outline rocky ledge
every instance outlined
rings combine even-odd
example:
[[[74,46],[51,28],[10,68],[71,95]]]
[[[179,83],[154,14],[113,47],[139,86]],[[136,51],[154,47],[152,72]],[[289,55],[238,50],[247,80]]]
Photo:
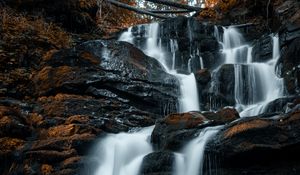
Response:
[[[179,92],[176,78],[166,73],[156,60],[145,55],[139,50],[130,44],[122,42],[97,40],[84,43],[73,48],[51,53],[38,63],[39,69],[32,71],[27,81],[23,83],[24,89],[30,89],[31,95],[22,100],[10,97],[0,97],[0,174],[76,174],[80,174],[85,167],[85,156],[93,141],[106,132],[115,133],[128,130],[133,127],[143,127],[153,125],[158,118],[177,110],[177,97]]]

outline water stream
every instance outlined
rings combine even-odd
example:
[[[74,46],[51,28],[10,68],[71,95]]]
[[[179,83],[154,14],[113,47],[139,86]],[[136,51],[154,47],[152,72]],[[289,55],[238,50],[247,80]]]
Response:
[[[240,116],[245,117],[253,116],[263,113],[267,104],[276,99],[283,96],[283,81],[276,76],[276,63],[280,56],[278,35],[271,36],[273,41],[273,55],[271,59],[265,62],[259,63],[253,61],[252,54],[253,47],[246,43],[241,33],[236,28],[223,28],[224,31],[222,37],[215,26],[215,36],[222,46],[222,52],[225,56],[225,60],[219,67],[224,64],[232,64],[234,69],[234,92],[235,108],[240,112]],[[179,112],[199,111],[200,104],[195,76],[192,72],[192,60],[199,59],[199,68],[204,69],[204,63],[198,48],[196,50],[190,49],[190,59],[188,62],[187,71],[190,74],[181,74],[176,68],[176,62],[178,47],[178,43],[176,39],[170,39],[166,46],[162,45],[162,40],[160,36],[160,23],[154,23],[147,25],[139,25],[135,31],[131,27],[120,36],[119,40],[131,43],[142,50],[145,54],[156,59],[162,65],[166,72],[175,76],[179,81],[181,94],[178,98],[179,102]],[[99,159],[99,166],[94,175],[138,175],[144,156],[154,151],[149,141],[154,126],[131,133],[110,134],[100,141],[95,152]],[[190,141],[179,153],[175,153],[174,175],[201,175],[203,172],[203,168],[205,145],[223,127],[221,126],[204,128],[196,138]],[[219,68],[217,68],[213,73],[212,91],[218,91],[215,81],[214,75]],[[190,46],[192,41],[192,32],[189,31]]]
[[[249,117],[258,115],[264,112],[264,109],[270,102],[283,96],[283,79],[277,77],[276,72],[276,64],[280,56],[279,39],[277,35],[272,35],[273,47],[272,54],[272,58],[268,61],[259,63],[253,61],[252,54],[253,47],[245,43],[245,41],[242,35],[238,30],[230,27],[228,28],[224,28],[223,41],[222,43],[223,47],[223,52],[225,55],[225,60],[224,64],[234,64],[235,85],[234,94],[236,105],[235,104],[236,109],[240,112],[240,117]]]
[[[154,125],[135,132],[129,133],[109,134],[98,143],[93,151],[93,158],[99,162],[99,166],[94,173],[94,175],[138,175],[144,156],[152,152],[153,151],[152,146],[150,142],[150,138]]]

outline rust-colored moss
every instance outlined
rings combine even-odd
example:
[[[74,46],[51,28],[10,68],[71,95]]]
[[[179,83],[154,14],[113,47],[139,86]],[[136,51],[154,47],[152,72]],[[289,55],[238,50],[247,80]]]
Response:
[[[267,120],[255,119],[257,120],[248,121],[250,122],[241,123],[229,128],[225,133],[224,136],[226,138],[228,138],[240,133],[244,132],[251,129],[255,129],[267,127],[269,124],[270,126],[270,122],[266,121]]]
[[[165,118],[165,123],[167,123],[169,125],[183,125],[188,128],[192,128],[197,126],[198,125],[202,123],[206,120],[205,117],[200,114],[188,113],[184,113],[180,114],[171,114]]]

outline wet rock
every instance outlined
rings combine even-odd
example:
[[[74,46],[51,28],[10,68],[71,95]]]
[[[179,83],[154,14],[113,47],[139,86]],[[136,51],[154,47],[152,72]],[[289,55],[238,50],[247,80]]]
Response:
[[[235,110],[237,109],[231,108],[223,108],[223,109],[217,112],[206,112],[202,113],[206,118],[220,124],[221,125],[227,123],[229,123],[240,118],[239,113]]]
[[[40,106],[41,114],[49,116],[51,118],[47,118],[40,123],[40,127],[56,127],[60,124],[62,127],[71,126],[78,128],[72,131],[73,133],[75,130],[83,133],[88,131],[95,134],[99,133],[99,129],[102,129],[108,132],[115,132],[127,131],[131,127],[149,126],[154,124],[156,118],[160,117],[157,115],[142,111],[129,105],[126,103],[117,99],[105,98],[95,98],[91,96],[70,95],[66,94],[57,94],[56,96],[44,97],[39,98],[38,103]],[[74,123],[76,125],[69,125],[67,124]],[[66,123],[67,125],[61,125]]]
[[[38,161],[39,162],[52,163],[59,162],[65,159],[73,156],[77,154],[76,151],[77,150],[71,149],[62,151],[49,150],[45,150],[29,151],[25,154],[27,158],[30,158]]]
[[[65,92],[77,94],[87,94],[96,97],[108,97],[117,99],[148,112],[164,115],[171,112],[175,112],[177,107],[177,98],[179,91],[177,79],[174,76],[167,74],[163,68],[155,59],[148,57],[132,45],[124,42],[110,41],[99,41],[90,41],[69,50],[64,50],[54,54],[51,59],[48,60],[43,64],[45,67],[37,73],[33,79],[38,96],[45,95],[55,94],[59,92]]]
[[[289,1],[284,1],[284,3],[281,3],[275,10],[276,15],[278,16],[280,21],[281,21],[281,24],[286,25],[284,24],[291,23],[297,25],[299,25],[300,23],[299,17],[300,13],[300,7],[299,2],[292,0],[287,0]]]
[[[202,69],[198,71],[197,70],[196,76],[195,74],[196,79],[199,84],[206,85],[211,79],[211,75],[209,70],[207,69]]]
[[[298,96],[294,96],[290,97],[285,97],[277,99],[273,101],[266,105],[265,109],[264,107],[264,112],[265,114],[280,113],[287,113],[292,112],[290,111],[295,109],[293,109],[297,104],[297,102],[296,102],[300,97]]]
[[[0,138],[0,165],[1,163],[0,169],[0,173],[3,174],[8,173],[9,169],[13,162],[19,161],[21,161],[19,160],[23,158],[19,156],[21,155],[20,153],[24,147],[25,143],[25,140],[19,139],[17,138],[4,137]]]
[[[171,114],[167,116],[163,119],[158,120],[155,125],[154,129],[151,136],[151,141],[157,149],[163,150],[167,150],[178,151],[187,142],[197,136],[202,128],[209,126],[213,126],[228,123],[235,120],[239,118],[239,114],[235,109],[225,108],[216,113],[210,112],[201,113],[197,112],[192,112],[177,114]]]
[[[282,55],[280,59],[279,68],[281,68],[281,75],[284,79],[284,82],[287,90],[289,94],[294,95],[292,94],[297,94],[300,90],[300,85],[299,81],[300,73],[300,63],[298,58],[300,54],[299,43],[300,45],[300,38],[298,38],[288,43],[284,48],[284,50]]]
[[[74,148],[76,151],[78,155],[82,155],[87,152],[86,148],[90,147],[96,137],[95,135],[86,133],[88,134],[76,134],[69,137],[62,137],[52,138],[41,140],[37,140],[30,143],[28,148],[25,150],[31,151],[50,150],[61,151],[65,151],[71,149],[69,148]]]
[[[253,62],[264,62],[272,58],[273,46],[272,37],[268,35],[264,35],[259,39],[256,41],[255,40],[254,46],[252,52],[252,56]]]
[[[268,175],[273,173],[278,174],[285,172],[288,174],[297,174],[298,170],[293,168],[300,163],[298,158],[300,154],[299,149],[300,142],[299,137],[300,134],[298,129],[300,121],[300,112],[298,111],[285,115],[279,115],[267,118],[261,118],[257,117],[251,118],[245,118],[226,126],[218,134],[214,139],[207,147],[207,153],[220,162],[218,165],[218,170],[222,170],[225,174],[229,172],[240,172],[246,168],[245,172],[250,175],[259,173]],[[262,171],[270,169],[272,171]],[[283,166],[276,167],[280,164]]]
[[[165,118],[157,121],[154,129],[151,136],[151,141],[154,145],[155,147],[160,149],[175,150],[179,149],[190,139],[194,137],[195,137],[195,133],[197,132],[197,128],[203,128],[205,124],[209,122],[202,114],[195,112],[188,112],[190,113],[175,114],[171,114],[169,115]]]
[[[0,106],[0,137],[10,137],[25,138],[31,135],[31,129],[27,124],[25,120],[18,110],[15,109],[10,107],[4,106]]]
[[[141,170],[141,174],[144,175],[153,175],[157,174],[164,175],[171,175],[173,170],[174,159],[175,159],[174,153],[170,152],[153,152],[144,157]]]

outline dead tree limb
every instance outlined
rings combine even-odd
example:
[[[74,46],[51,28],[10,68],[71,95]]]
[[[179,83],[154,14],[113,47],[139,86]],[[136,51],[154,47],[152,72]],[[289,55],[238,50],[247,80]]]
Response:
[[[186,13],[190,13],[192,11],[188,10],[149,10],[149,12],[154,13],[162,14],[166,14],[170,13],[171,14]]]
[[[148,15],[158,18],[165,19],[169,18],[168,17],[161,15],[150,12],[142,9],[136,8],[127,4],[119,2],[120,1],[114,0],[107,0],[108,3],[109,1],[109,3],[118,7],[126,9],[132,11],[136,12],[136,13]]]
[[[226,27],[239,28],[247,28],[248,27],[258,25],[255,23],[248,23],[244,24],[239,24],[235,25],[225,26]]]
[[[174,2],[166,0],[146,0],[144,1],[154,2],[152,3],[162,4],[168,6],[176,7],[177,8],[184,9],[192,11],[199,11],[203,9],[200,7],[191,6],[184,4]]]

